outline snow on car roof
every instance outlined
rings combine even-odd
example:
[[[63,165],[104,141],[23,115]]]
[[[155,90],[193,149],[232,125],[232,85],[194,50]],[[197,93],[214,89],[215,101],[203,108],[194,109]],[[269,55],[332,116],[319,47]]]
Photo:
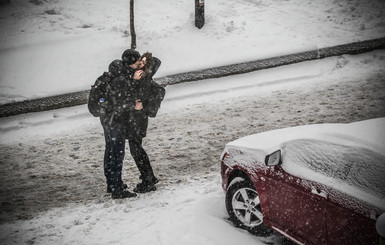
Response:
[[[373,151],[385,155],[385,117],[346,124],[319,124],[300,126],[269,131],[248,136],[238,139],[227,144],[226,147],[244,148],[246,149],[262,151],[269,154],[281,148],[287,142],[301,139],[314,140],[318,140],[335,144],[350,146],[360,146],[371,149]]]

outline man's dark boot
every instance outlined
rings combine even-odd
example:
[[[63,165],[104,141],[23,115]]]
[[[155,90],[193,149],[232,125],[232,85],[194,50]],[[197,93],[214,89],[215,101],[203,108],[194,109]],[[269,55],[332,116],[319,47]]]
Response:
[[[112,197],[113,199],[117,199],[130,198],[135,197],[138,195],[127,190],[122,190],[124,191],[112,192]]]
[[[110,186],[107,186],[107,193],[112,193],[112,190]],[[123,187],[125,189],[129,188],[128,187],[127,184],[124,184]]]

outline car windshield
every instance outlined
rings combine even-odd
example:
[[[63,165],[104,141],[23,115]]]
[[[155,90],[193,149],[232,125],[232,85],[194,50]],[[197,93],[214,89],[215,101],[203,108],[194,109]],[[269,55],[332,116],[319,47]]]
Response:
[[[347,177],[347,181],[348,183],[364,190],[369,190],[374,192],[378,194],[381,198],[385,198],[385,158],[384,156],[369,150],[360,148],[358,153],[352,154],[350,158],[354,163],[351,168]]]
[[[318,182],[323,176],[336,181],[336,183],[344,183],[367,192],[369,192],[380,198],[385,198],[385,156],[377,153],[365,148],[354,146],[339,145],[328,142],[312,140],[296,140],[288,143],[283,149],[282,162],[283,160],[283,168],[288,172],[293,175]],[[311,179],[313,175],[316,179]],[[316,177],[317,173],[320,177]],[[330,186],[332,184],[326,183]]]

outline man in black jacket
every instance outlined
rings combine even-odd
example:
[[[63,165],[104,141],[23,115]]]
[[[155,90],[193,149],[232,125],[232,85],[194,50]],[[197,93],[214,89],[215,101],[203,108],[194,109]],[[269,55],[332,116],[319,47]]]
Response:
[[[112,198],[127,198],[134,197],[137,195],[128,191],[127,186],[123,182],[121,176],[125,151],[125,144],[129,112],[127,108],[133,105],[127,93],[129,86],[128,82],[135,77],[134,73],[135,69],[142,68],[143,64],[140,58],[139,52],[132,50],[127,50],[125,53],[126,61],[114,60],[109,66],[109,74],[112,79],[108,86],[107,92],[108,104],[105,115],[100,117],[104,132],[106,146],[104,158],[104,172],[106,177],[107,187],[107,192],[112,193]]]
[[[107,192],[112,193],[112,198],[127,198],[134,197],[137,195],[128,191],[127,186],[122,180],[122,173],[123,161],[125,154],[125,140],[128,139],[131,154],[141,174],[142,183],[139,183],[134,190],[135,192],[142,193],[156,190],[155,185],[158,181],[153,172],[148,156],[142,146],[142,140],[146,135],[148,123],[148,118],[147,111],[149,107],[149,94],[152,78],[159,67],[161,62],[157,58],[153,58],[151,54],[147,53],[141,57],[138,51],[128,49],[122,54],[122,60],[116,60],[111,63],[109,67],[109,74],[112,79],[109,84],[107,91],[108,104],[105,115],[100,117],[101,122],[104,131],[106,146],[104,158],[104,170],[107,182]]]

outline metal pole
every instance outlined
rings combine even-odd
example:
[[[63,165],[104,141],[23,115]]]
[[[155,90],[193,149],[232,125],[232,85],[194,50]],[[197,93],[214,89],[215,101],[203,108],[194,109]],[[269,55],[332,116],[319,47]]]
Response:
[[[204,11],[204,0],[195,0],[195,26],[200,29],[202,28],[205,22]]]

